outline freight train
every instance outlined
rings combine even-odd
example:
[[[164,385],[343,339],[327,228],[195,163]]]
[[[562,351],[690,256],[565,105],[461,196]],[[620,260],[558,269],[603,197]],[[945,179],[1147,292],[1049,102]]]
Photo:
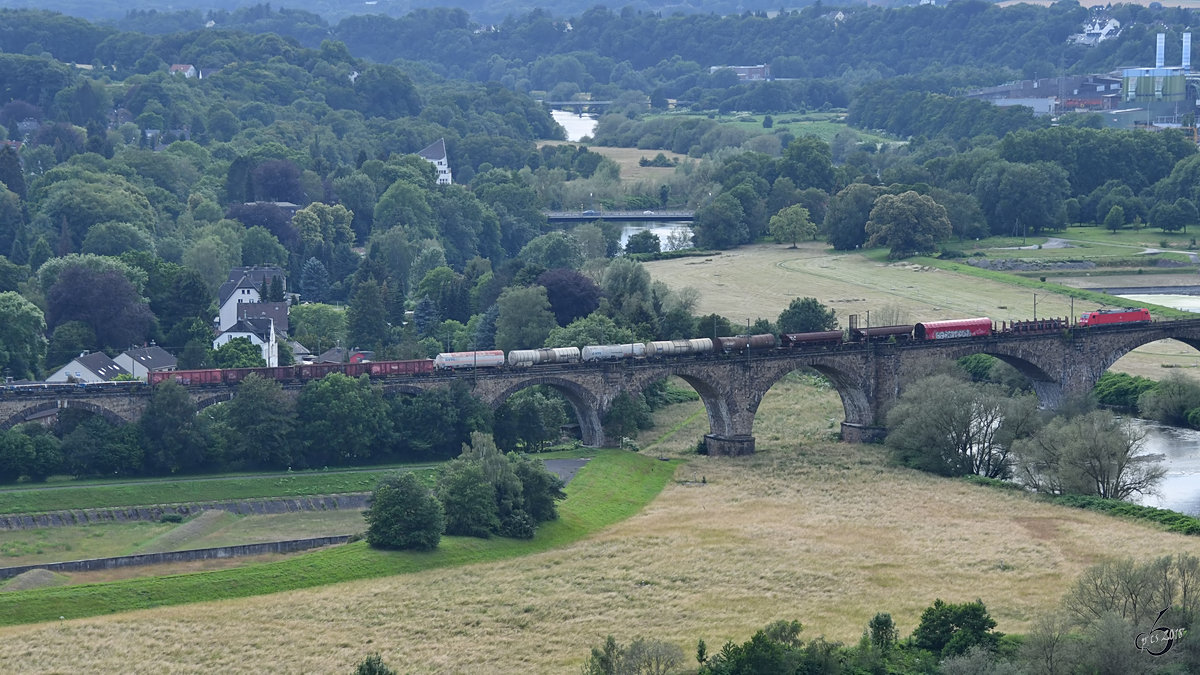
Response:
[[[892,326],[862,327],[853,326],[847,331],[835,330],[803,333],[765,334],[621,344],[515,350],[488,350],[440,353],[433,359],[352,363],[305,364],[281,367],[263,368],[187,370],[150,373],[149,385],[172,379],[184,385],[218,385],[239,383],[251,373],[280,382],[306,382],[336,372],[356,377],[364,374],[374,378],[430,376],[436,373],[480,369],[516,369],[613,361],[754,354],[835,349],[869,343],[981,338],[996,335],[1030,335],[1064,331],[1072,326],[1069,320],[1059,318],[995,323],[988,317],[932,321]],[[1147,309],[1131,310],[1101,310],[1082,314],[1077,325],[1081,327],[1098,327],[1149,322],[1151,318]]]

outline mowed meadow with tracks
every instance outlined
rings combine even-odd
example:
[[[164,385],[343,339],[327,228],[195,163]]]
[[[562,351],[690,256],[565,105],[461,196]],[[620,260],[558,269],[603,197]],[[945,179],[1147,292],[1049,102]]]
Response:
[[[938,598],[954,603],[982,599],[1003,632],[1027,632],[1038,617],[1054,609],[1080,571],[1108,557],[1148,558],[1181,552],[1200,553],[1200,540],[1100,514],[1050,505],[1029,497],[897,468],[882,446],[847,445],[834,440],[843,413],[837,393],[816,378],[799,373],[780,382],[764,397],[755,425],[758,453],[741,459],[695,456],[695,443],[708,427],[699,402],[676,404],[656,413],[656,427],[641,434],[642,456],[609,468],[589,467],[573,482],[560,520],[531,542],[508,545],[502,555],[487,553],[499,541],[444,540],[448,554],[378,554],[379,576],[277,593],[1,628],[0,666],[22,672],[104,671],[207,672],[346,672],[373,651],[400,672],[572,672],[608,634],[625,644],[640,636],[674,642],[691,654],[699,637],[715,650],[727,640],[742,641],[771,620],[798,619],[808,636],[854,643],[875,612],[891,612],[902,636],[912,633],[922,611]],[[981,314],[997,319],[1029,317],[1020,308],[1028,288],[912,265],[890,265],[856,254],[832,257],[815,250],[756,245],[718,256],[650,264],[651,273],[669,283],[701,288],[700,311],[773,318],[792,296],[814,296],[845,314],[902,310],[910,320]],[[1038,314],[1067,316],[1070,298],[1038,295]],[[293,557],[286,563],[311,572],[332,560],[332,550]],[[637,474],[650,470],[669,476],[658,495]],[[555,528],[579,531],[583,521],[605,524],[574,540]],[[625,483],[651,490],[641,499],[620,500]],[[605,473],[606,489],[585,489],[590,470]],[[366,559],[359,542],[339,559]],[[449,555],[444,566],[429,566],[423,555]],[[1001,304],[1011,308],[1011,316],[996,315]],[[11,595],[35,600],[38,591]],[[1150,369],[1155,356],[1139,356]]]

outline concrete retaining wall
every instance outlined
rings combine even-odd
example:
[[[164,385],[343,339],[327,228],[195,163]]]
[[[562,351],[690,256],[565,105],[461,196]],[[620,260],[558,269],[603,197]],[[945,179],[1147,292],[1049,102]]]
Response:
[[[316,511],[366,508],[371,493],[347,493],[343,494],[286,498],[272,498],[106,508],[69,510],[39,513],[0,515],[0,531],[34,529],[102,523],[142,521],[159,521],[164,514],[178,514],[185,517],[207,510],[222,510],[241,515],[257,515],[309,511]]]
[[[165,563],[248,556],[276,553],[287,553],[343,543],[349,539],[349,535],[281,541],[234,546],[159,553],[153,553],[116,557],[20,566],[0,568],[0,579],[7,579],[34,569],[43,569],[55,572],[74,572],[99,570]]]

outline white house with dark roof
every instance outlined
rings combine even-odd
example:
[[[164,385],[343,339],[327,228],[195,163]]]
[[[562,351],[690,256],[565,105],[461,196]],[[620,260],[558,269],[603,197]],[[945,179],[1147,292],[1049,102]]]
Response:
[[[452,174],[448,162],[446,146],[443,138],[433,143],[424,149],[417,153],[421,158],[434,164],[437,170],[437,184],[442,185],[448,185],[452,183]]]
[[[241,319],[215,338],[212,344],[214,350],[236,338],[247,338],[261,349],[262,356],[268,367],[278,367],[278,336],[275,330],[273,320],[268,318]]]
[[[102,352],[93,352],[80,355],[45,379],[49,382],[74,382],[91,383],[109,381],[121,375],[131,375],[128,371],[123,368]]]
[[[147,380],[150,372],[174,371],[177,367],[177,359],[164,349],[153,344],[148,347],[132,348],[124,352],[113,359],[115,363],[130,373],[136,378],[142,380]]]
[[[245,315],[239,307],[244,304],[262,303],[261,290],[265,284],[269,286],[275,277],[279,277],[286,292],[286,278],[282,268],[271,266],[261,267],[238,267],[231,270],[228,280],[222,284],[219,290],[219,311],[217,321],[217,331],[226,331]],[[248,310],[251,315],[255,315],[254,310]],[[263,312],[274,311],[263,308]],[[278,329],[285,332],[285,327]]]

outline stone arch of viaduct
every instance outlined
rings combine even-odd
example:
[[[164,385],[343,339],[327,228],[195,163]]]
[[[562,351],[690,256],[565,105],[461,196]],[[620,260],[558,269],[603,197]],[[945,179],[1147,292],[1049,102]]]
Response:
[[[1132,349],[1156,340],[1173,338],[1200,350],[1200,319],[1138,326],[1083,330],[1028,336],[995,336],[988,338],[890,344],[848,345],[840,348],[792,353],[769,350],[756,354],[573,365],[562,367],[452,373],[406,380],[386,380],[383,384],[386,395],[411,394],[459,382],[494,409],[520,390],[540,384],[561,392],[574,409],[585,444],[595,446],[616,439],[606,439],[601,420],[622,391],[634,396],[670,374],[682,378],[700,395],[709,419],[709,451],[737,454],[753,450],[753,422],[763,395],[786,374],[803,368],[826,376],[840,396],[844,408],[843,439],[854,442],[879,438],[886,413],[907,384],[949,361],[980,352],[1000,358],[1028,377],[1044,406],[1055,407],[1068,396],[1089,392],[1104,371]],[[0,398],[0,428],[7,428],[47,410],[70,407],[89,410],[115,421],[134,421],[144,408],[148,391],[121,397],[79,396]],[[235,388],[215,390],[193,389],[191,393],[198,409],[234,398]]]

